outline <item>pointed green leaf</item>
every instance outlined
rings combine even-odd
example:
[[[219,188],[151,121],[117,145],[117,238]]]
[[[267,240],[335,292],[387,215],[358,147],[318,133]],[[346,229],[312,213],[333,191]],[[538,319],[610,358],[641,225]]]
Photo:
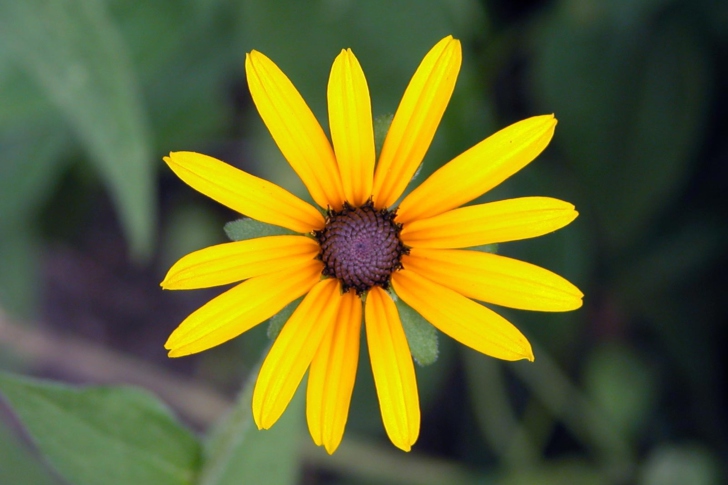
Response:
[[[62,477],[75,485],[180,485],[193,484],[199,463],[200,449],[196,438],[175,420],[167,409],[154,397],[139,390],[117,387],[101,387],[77,388],[4,374],[0,374],[0,390],[27,430],[41,452]]]
[[[299,447],[304,430],[305,385],[301,386],[283,415],[270,430],[257,430],[252,417],[252,393],[259,369],[255,368],[251,373],[251,377],[245,385],[231,413],[214,428],[207,443],[204,464],[197,484],[202,485],[235,485],[244,484],[267,485],[292,485],[298,482],[297,478],[300,465]]]
[[[229,239],[236,241],[275,235],[295,234],[294,232],[282,227],[264,223],[253,219],[244,218],[226,223],[224,227],[225,232]]]
[[[21,2],[0,2],[0,41],[11,47],[13,55],[61,112],[84,144],[93,162],[108,186],[135,256],[146,256],[151,251],[155,218],[153,171],[146,122],[131,63],[128,59],[125,45],[107,12],[105,2],[77,0],[29,0]]]
[[[435,328],[417,312],[399,298],[395,298],[395,303],[405,332],[412,356],[417,363],[421,366],[426,366],[435,362],[438,357],[438,336]]]

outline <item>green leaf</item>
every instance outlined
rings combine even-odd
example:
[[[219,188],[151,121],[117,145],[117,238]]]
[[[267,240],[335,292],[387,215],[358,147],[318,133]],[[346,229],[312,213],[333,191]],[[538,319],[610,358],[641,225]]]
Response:
[[[303,296],[290,303],[274,316],[270,318],[267,333],[268,339],[274,340],[280,332],[283,326],[288,320],[303,299]]]
[[[40,485],[54,485],[58,483],[50,474],[37,458],[33,456],[20,441],[16,439],[0,420],[0,483],[5,484]]]
[[[19,129],[0,133],[0,195],[0,227],[7,227],[10,221],[26,223],[25,219],[32,217],[35,211],[48,195],[62,168],[60,153],[67,147],[64,137],[68,135],[55,127],[43,126],[37,123],[24,125]]]
[[[0,2],[0,40],[11,46],[16,60],[24,66],[53,103],[58,107],[84,144],[93,162],[108,186],[130,242],[132,255],[139,257],[148,256],[152,247],[155,218],[155,201],[152,161],[148,140],[148,128],[133,72],[124,43],[105,9],[105,2],[77,0],[30,0],[21,2]]]
[[[264,223],[253,219],[244,218],[226,223],[224,227],[225,232],[229,239],[233,241],[237,241],[268,236],[278,235],[295,234],[294,232],[282,227]]]
[[[417,312],[399,298],[395,298],[395,303],[405,332],[412,356],[417,363],[422,366],[426,366],[435,362],[438,357],[438,336],[435,328]]]
[[[14,224],[0,225],[0,230],[3,234],[0,238],[0,307],[9,314],[25,318],[33,318],[38,310],[39,290],[41,286],[40,270],[42,253],[39,242],[27,223],[24,219]]]
[[[193,435],[176,421],[167,409],[155,397],[136,389],[116,387],[104,387],[74,388],[0,373],[0,390],[29,433],[41,452],[62,477],[75,485],[181,485],[194,483],[200,455],[199,444]]]
[[[244,484],[267,485],[284,485],[297,483],[297,479],[300,462],[299,451],[301,438],[304,432],[305,389],[299,389],[286,410],[275,426],[268,430],[256,430],[251,411],[252,395],[259,368],[251,371],[251,376],[245,385],[231,413],[214,428],[207,442],[204,465],[197,483],[201,485],[235,485]]]

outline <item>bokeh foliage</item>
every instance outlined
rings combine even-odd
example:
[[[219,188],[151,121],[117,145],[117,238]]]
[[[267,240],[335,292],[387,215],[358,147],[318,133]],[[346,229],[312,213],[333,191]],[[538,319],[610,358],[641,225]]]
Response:
[[[80,247],[99,217],[108,217],[124,236],[130,266],[151,268],[157,281],[175,257],[223,239],[219,223],[236,217],[194,194],[166,170],[160,158],[171,150],[196,150],[214,155],[308,197],[258,119],[244,84],[243,55],[254,48],[267,54],[289,75],[326,128],[325,88],[331,62],[341,48],[352,47],[367,74],[375,116],[391,115],[422,54],[449,33],[463,41],[464,64],[453,98],[416,183],[443,163],[506,124],[534,114],[554,112],[559,121],[552,146],[535,162],[482,200],[529,195],[553,196],[575,203],[581,215],[573,225],[545,238],[500,246],[499,251],[549,268],[575,282],[586,294],[584,309],[564,315],[503,311],[536,345],[536,363],[499,363],[439,338],[435,364],[417,368],[424,420],[417,458],[394,451],[383,437],[365,345],[344,444],[334,457],[297,449],[307,442],[300,395],[273,431],[257,433],[249,417],[250,386],[245,386],[230,416],[206,430],[192,433],[152,396],[124,388],[72,388],[3,375],[0,390],[31,438],[24,443],[14,421],[0,428],[0,483],[250,483],[561,483],[718,484],[725,475],[728,433],[725,406],[726,279],[728,118],[728,4],[719,0],[525,0],[293,1],[158,0],[150,3],[115,0],[0,0],[0,304],[3,311],[27,319],[55,320],[44,307],[44,272],[49,246]],[[196,359],[189,373],[212,379],[223,390],[235,388],[266,346],[265,328]],[[27,357],[2,356],[1,366],[20,373],[37,371]],[[163,353],[161,340],[143,357],[156,361]],[[171,331],[176,322],[156,322]]]

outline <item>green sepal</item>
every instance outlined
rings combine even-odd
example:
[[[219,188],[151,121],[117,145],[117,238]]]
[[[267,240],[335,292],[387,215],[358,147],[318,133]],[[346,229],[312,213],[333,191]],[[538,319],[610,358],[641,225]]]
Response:
[[[437,360],[439,354],[438,341],[438,334],[435,328],[417,312],[399,298],[395,297],[394,299],[407,339],[412,357],[419,365],[424,367],[433,363]]]
[[[280,332],[283,326],[288,320],[303,299],[303,297],[299,297],[299,298],[286,305],[281,311],[269,319],[269,325],[267,331],[267,335],[269,339],[274,340]]]
[[[498,253],[499,244],[497,243],[493,243],[495,244],[488,244],[466,248],[465,249],[478,251],[496,254]]]
[[[233,241],[238,241],[268,236],[281,235],[298,234],[290,230],[282,227],[264,223],[250,218],[243,218],[229,222],[224,226],[224,230],[229,239]]]

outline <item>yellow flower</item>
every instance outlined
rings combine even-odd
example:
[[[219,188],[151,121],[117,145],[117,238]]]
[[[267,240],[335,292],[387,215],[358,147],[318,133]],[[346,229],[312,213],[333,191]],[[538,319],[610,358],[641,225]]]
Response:
[[[545,197],[527,197],[462,207],[530,163],[550,142],[557,122],[552,115],[531,117],[497,132],[443,166],[395,206],[422,161],[454,89],[461,62],[460,42],[448,35],[430,50],[413,76],[392,121],[376,167],[370,98],[364,73],[351,50],[343,50],[333,63],[327,91],[331,142],[292,83],[272,61],[255,50],[245,57],[247,78],[254,103],[280,150],[324,212],[275,185],[202,154],[175,151],[163,160],[189,186],[252,219],[286,228],[298,234],[263,237],[208,247],[183,257],[171,268],[161,285],[166,289],[195,289],[243,281],[201,307],[181,323],[165,343],[171,358],[203,351],[233,338],[269,318],[297,298],[306,295],[278,335],[260,370],[253,396],[253,415],[258,428],[269,428],[279,419],[308,369],[307,422],[314,441],[332,454],[343,438],[356,373],[363,320],[384,428],[394,445],[408,452],[419,435],[420,411],[413,361],[391,291],[442,332],[481,353],[505,360],[534,359],[529,342],[511,323],[477,301],[527,310],[566,311],[581,307],[582,293],[565,279],[537,266],[498,255],[463,248],[529,238],[549,233],[570,223],[578,215],[572,204]]]

